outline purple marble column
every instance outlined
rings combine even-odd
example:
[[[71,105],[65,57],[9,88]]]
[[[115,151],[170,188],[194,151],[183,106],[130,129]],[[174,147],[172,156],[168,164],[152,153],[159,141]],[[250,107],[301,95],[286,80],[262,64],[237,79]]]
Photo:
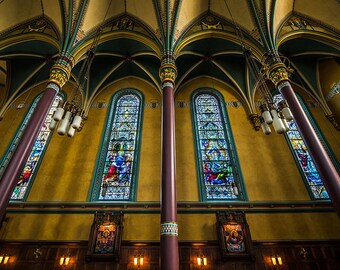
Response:
[[[57,92],[51,88],[47,88],[45,92],[39,101],[28,123],[21,140],[18,144],[16,149],[4,172],[0,182],[0,221],[4,217],[8,203],[11,197],[12,193],[14,189],[17,184],[19,177],[25,164],[26,163],[42,125],[44,122],[48,112],[56,96]]]
[[[340,178],[338,173],[332,162],[319,139],[310,122],[302,107],[299,102],[288,80],[277,83],[277,87],[280,92],[287,101],[294,116],[294,120],[306,144],[312,158],[319,172],[325,186],[328,192],[339,217],[340,217]]]
[[[70,74],[70,71],[73,65],[73,61],[70,55],[65,52],[62,52],[59,57],[56,63],[51,69],[49,82],[32,115],[29,121],[21,139],[6,168],[3,173],[2,177],[0,180],[0,222],[2,221],[5,215],[7,207],[13,191],[17,183],[23,168],[30,154],[36,139],[58,92],[68,79]]]
[[[176,190],[176,175],[175,152],[175,128],[174,105],[174,84],[170,81],[164,81],[162,85],[163,90],[162,109],[162,172],[161,195],[161,222],[160,237],[161,259],[161,270],[179,270],[178,238],[177,211]]]

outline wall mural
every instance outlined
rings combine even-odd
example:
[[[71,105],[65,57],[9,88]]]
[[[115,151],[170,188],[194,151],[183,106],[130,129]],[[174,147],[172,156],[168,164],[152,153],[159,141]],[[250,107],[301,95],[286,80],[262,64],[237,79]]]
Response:
[[[253,256],[252,242],[249,228],[246,219],[245,214],[240,212],[219,212],[216,214],[217,222],[217,229],[219,242],[221,251],[222,259],[225,260],[232,258],[254,259]]]

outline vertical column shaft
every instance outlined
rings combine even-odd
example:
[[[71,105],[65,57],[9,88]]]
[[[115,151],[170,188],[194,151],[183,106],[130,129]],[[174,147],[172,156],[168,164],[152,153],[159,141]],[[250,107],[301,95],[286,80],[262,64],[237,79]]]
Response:
[[[0,183],[0,221],[2,221],[5,215],[7,207],[13,191],[17,183],[23,168],[32,150],[33,146],[42,126],[58,92],[68,79],[70,74],[70,71],[73,65],[73,61],[66,57],[65,52],[62,52],[55,65],[51,69],[49,82],[32,115],[28,122],[27,126],[20,141],[7,166],[3,173]]]
[[[161,227],[160,231],[161,265],[161,270],[179,270],[178,238],[177,211],[176,188],[175,139],[174,94],[174,85],[173,81],[174,77],[169,78],[169,74],[174,75],[175,70],[173,66],[168,66],[164,65],[161,70],[162,86],[163,93],[162,98],[162,172],[161,195]]]
[[[0,182],[0,220],[2,220],[5,214],[8,203],[11,197],[12,193],[14,189],[17,184],[19,177],[26,162],[30,154],[36,139],[40,131],[41,127],[45,120],[47,114],[54,100],[57,93],[54,89],[47,88],[38,103],[28,123],[21,140],[18,144],[16,149],[3,174],[2,178]]]
[[[283,81],[278,84],[277,87],[280,92],[287,101],[294,116],[294,120],[305,142],[313,160],[320,174],[326,188],[329,194],[339,216],[340,218],[340,178],[335,167],[332,162],[319,139],[310,122],[295,94],[293,89],[288,81]]]

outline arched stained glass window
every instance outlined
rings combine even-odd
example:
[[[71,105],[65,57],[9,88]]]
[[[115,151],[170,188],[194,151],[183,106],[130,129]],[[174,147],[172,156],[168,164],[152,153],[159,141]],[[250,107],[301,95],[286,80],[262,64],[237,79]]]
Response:
[[[329,199],[329,196],[326,190],[322,180],[313,161],[311,157],[304,141],[298,129],[294,120],[293,120],[288,123],[290,129],[285,135],[299,168],[301,173],[308,188],[308,190],[312,198],[317,200],[322,199]],[[280,93],[273,97],[275,104],[279,102],[283,99]],[[326,145],[323,138],[319,137],[326,149],[329,154],[330,151]],[[316,126],[312,118],[309,115],[309,119],[313,125],[314,129],[316,129]],[[308,116],[309,113],[305,110]],[[316,132],[321,135],[319,131]],[[330,158],[334,160],[333,156]]]
[[[113,96],[110,107],[106,127],[102,141],[102,146],[99,155],[99,163],[96,169],[94,183],[91,196],[91,201],[126,201],[135,199],[135,190],[137,175],[139,150],[140,146],[141,120],[142,118],[143,96],[138,90],[128,89],[130,90],[122,90],[118,92]]]
[[[20,201],[25,200],[27,197],[29,189],[32,185],[33,179],[38,169],[50,138],[51,133],[49,126],[53,114],[62,98],[59,94],[53,103],[51,108],[39,133],[28,159],[20,176],[19,175],[18,183],[13,192],[10,200]],[[26,116],[24,120],[11,143],[2,161],[2,167],[5,168],[23,134],[23,131],[26,127],[29,120],[32,115],[41,96],[41,95],[35,99]]]
[[[193,93],[192,100],[194,123],[195,127],[196,149],[197,153],[199,182],[202,200],[245,200],[246,195],[241,180],[242,176],[238,164],[238,160],[235,148],[227,114],[224,105],[224,99],[216,90],[198,90]]]

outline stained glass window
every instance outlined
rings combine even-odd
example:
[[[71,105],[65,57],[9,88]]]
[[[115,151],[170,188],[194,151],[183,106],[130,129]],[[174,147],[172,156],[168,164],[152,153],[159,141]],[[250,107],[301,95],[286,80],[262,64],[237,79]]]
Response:
[[[227,116],[225,109],[221,105],[222,97],[216,92],[211,90],[203,91],[202,90],[193,94],[193,107],[195,128],[197,153],[198,157],[198,169],[200,177],[201,193],[203,196],[203,200],[240,200],[244,199],[244,195],[242,191],[240,180],[241,173],[236,166],[237,162],[237,157],[232,142],[232,136],[229,127],[229,123],[226,122]]]
[[[138,155],[141,120],[142,100],[141,94],[135,90],[124,90],[117,93],[113,98],[110,109],[108,123],[104,136],[102,149],[100,155],[101,164],[97,167],[94,185],[91,200],[120,201],[132,200],[134,196],[134,190],[135,180],[137,173],[137,159]]]
[[[28,159],[20,176],[19,175],[18,183],[13,192],[10,200],[16,200],[18,201],[23,200],[27,197],[29,188],[32,184],[34,176],[37,171],[43,155],[46,149],[49,139],[51,132],[49,129],[49,125],[51,121],[52,116],[58,105],[62,97],[58,95],[53,103],[53,104],[39,133]],[[15,137],[12,141],[2,161],[2,168],[5,168],[14,152],[18,142],[19,142],[23,134],[23,131],[26,127],[29,120],[32,115],[41,96],[38,96],[33,103],[26,116],[17,133]]]
[[[304,177],[307,184],[314,199],[329,199],[329,196],[326,190],[322,180],[311,157],[303,139],[300,133],[297,128],[296,124],[293,120],[288,123],[290,130],[286,134],[287,140],[291,147],[294,156]],[[281,95],[279,93],[273,97],[276,104],[283,99]]]

